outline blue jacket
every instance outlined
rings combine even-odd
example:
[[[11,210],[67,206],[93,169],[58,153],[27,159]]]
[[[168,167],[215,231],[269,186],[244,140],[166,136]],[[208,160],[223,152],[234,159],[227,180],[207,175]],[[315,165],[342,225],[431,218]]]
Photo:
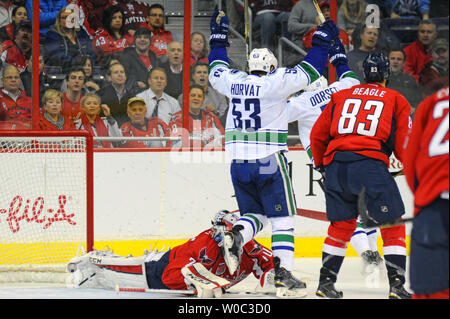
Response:
[[[48,31],[54,24],[56,20],[57,15],[60,10],[68,5],[68,2],[65,0],[40,0],[40,13],[39,17],[40,31],[40,36],[44,37]],[[32,4],[32,0],[26,0],[26,7],[28,12],[28,16],[31,22],[32,18],[32,11],[33,13]]]

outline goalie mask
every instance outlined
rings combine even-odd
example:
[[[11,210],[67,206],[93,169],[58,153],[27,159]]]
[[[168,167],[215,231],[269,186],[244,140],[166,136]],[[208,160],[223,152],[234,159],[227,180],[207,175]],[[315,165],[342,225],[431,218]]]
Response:
[[[215,214],[215,215],[211,221],[212,227],[213,232],[212,237],[220,246],[222,242],[222,235],[223,233],[231,230],[236,221],[240,218],[238,214],[232,213],[227,210],[222,210]]]
[[[249,56],[248,62],[249,68],[249,72],[251,73],[254,71],[262,71],[267,73],[271,72],[271,67],[273,66],[275,70],[278,67],[277,60],[273,53],[267,48],[263,48],[257,49],[257,48],[252,50]]]

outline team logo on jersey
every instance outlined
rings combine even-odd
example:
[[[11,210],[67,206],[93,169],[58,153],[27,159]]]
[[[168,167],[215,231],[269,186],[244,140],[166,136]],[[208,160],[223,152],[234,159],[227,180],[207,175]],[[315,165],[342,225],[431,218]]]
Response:
[[[205,247],[201,249],[199,255],[199,260],[200,260],[202,264],[209,264],[213,262],[213,260],[208,257],[206,253],[206,247]]]

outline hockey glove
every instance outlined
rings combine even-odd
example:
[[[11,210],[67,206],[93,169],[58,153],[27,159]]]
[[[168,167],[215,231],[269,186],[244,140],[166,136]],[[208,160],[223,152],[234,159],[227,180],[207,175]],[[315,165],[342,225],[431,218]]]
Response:
[[[228,16],[224,15],[222,11],[217,11],[213,14],[210,25],[211,34],[209,43],[211,48],[224,48],[227,46],[228,40],[229,23]]]
[[[337,67],[341,65],[346,65],[348,64],[348,60],[346,54],[345,49],[342,43],[339,38],[334,39],[334,44],[330,47],[329,52],[329,59],[333,66]]]
[[[326,20],[323,24],[319,25],[313,35],[312,40],[312,45],[315,46],[330,46],[332,41],[336,38],[337,38],[339,34],[339,30],[333,21],[334,20]]]

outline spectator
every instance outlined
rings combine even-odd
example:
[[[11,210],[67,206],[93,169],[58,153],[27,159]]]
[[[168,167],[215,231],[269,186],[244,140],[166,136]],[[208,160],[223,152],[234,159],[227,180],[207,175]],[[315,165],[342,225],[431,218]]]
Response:
[[[0,0],[0,27],[4,27],[12,22],[11,15],[12,17],[12,12],[15,6],[13,1],[8,1]]]
[[[205,63],[201,62],[197,62],[192,68],[192,82],[202,87],[204,92],[203,102],[202,109],[209,111],[215,115],[219,117],[223,116],[228,108],[228,104],[225,96],[219,93],[213,88],[210,86],[208,76],[209,75],[208,71],[209,65]],[[178,99],[179,104],[182,105],[183,103],[183,94],[181,94]]]
[[[96,63],[100,65],[105,57],[106,56],[113,53],[122,52],[125,48],[130,47],[133,43],[133,37],[125,31],[125,19],[123,10],[118,6],[111,6],[104,11],[102,20],[103,28],[97,31],[92,41],[92,45],[96,58]]]
[[[306,33],[304,36],[302,41],[304,48],[308,50],[312,48],[312,37],[314,33],[317,29],[317,26],[321,24],[319,17],[317,15],[316,20],[316,26],[308,31]],[[351,49],[350,45],[350,38],[347,32],[341,29],[340,30],[339,37],[347,52]],[[324,0],[319,2],[319,6],[325,19],[329,19],[330,17],[330,5],[328,1]]]
[[[4,120],[7,121],[11,129],[23,129],[21,128],[31,129],[31,98],[27,96],[24,91],[20,89],[21,83],[19,70],[14,65],[10,65],[3,68],[2,77],[3,87],[0,91],[0,99],[2,106],[6,113]],[[3,124],[1,128],[5,129],[6,128]]]
[[[388,81],[386,87],[393,89],[401,93],[408,101],[411,105],[412,113],[420,102],[421,98],[416,80],[411,76],[403,72],[403,69],[406,57],[405,53],[402,49],[398,49],[390,51],[389,56],[391,73]]]
[[[11,18],[11,23],[8,24],[0,28],[0,42],[3,42],[7,40],[13,40],[16,26],[23,20],[28,20],[28,16],[26,7],[24,6],[18,6],[13,8]]]
[[[48,31],[53,28],[58,18],[57,17],[59,12],[69,4],[66,0],[39,0],[39,32],[41,39],[46,37]],[[32,0],[26,2],[27,12],[31,13],[29,19],[32,20],[32,14],[33,10],[32,5]]]
[[[253,16],[253,24],[252,28],[254,31],[259,30],[260,34],[261,42],[260,46],[271,49],[274,52],[277,44],[275,40],[277,27],[278,26],[280,30],[284,30],[283,24],[287,24],[289,17],[289,13],[292,9],[291,0],[277,0],[271,1],[253,0],[249,2],[249,6],[252,10]],[[283,34],[283,36],[287,36],[287,34]]]
[[[443,38],[439,38],[434,41],[431,47],[431,55],[433,60],[427,64],[420,74],[419,80],[419,84],[423,91],[423,98],[427,97],[440,89],[448,85],[449,81],[449,44],[447,40]]]
[[[94,136],[103,137],[118,137],[122,136],[121,132],[115,119],[111,115],[109,107],[105,104],[101,104],[101,99],[96,93],[87,93],[81,100],[82,113],[80,118],[75,121],[75,129],[86,130]],[[94,147],[103,147],[108,148],[113,147],[113,143],[106,141],[99,141],[94,143]],[[105,116],[100,118],[100,111],[102,111]]]
[[[305,49],[302,41],[303,37],[307,31],[315,27],[317,13],[312,0],[301,0],[296,3],[293,7],[290,13],[288,21],[288,31],[291,35],[291,40],[301,48]]]
[[[164,12],[164,7],[160,4],[154,4],[149,7],[149,12],[146,23],[142,23],[139,27],[144,27],[149,29],[152,33],[152,39],[151,50],[155,53],[158,58],[165,58],[167,52],[168,46],[173,40],[173,36],[171,31],[165,30],[164,21],[165,17]]]
[[[41,102],[44,94],[47,90],[52,89],[60,89],[59,81],[54,81],[49,77],[45,68],[44,59],[42,50],[40,50],[39,55],[39,101]],[[24,81],[23,83],[28,95],[31,96],[32,83],[31,82],[32,78],[31,74],[30,74],[29,89],[29,93],[28,91],[26,86]],[[31,61],[32,57],[31,55],[29,64],[27,68],[29,70],[31,70]],[[29,73],[32,73],[32,71],[29,71]],[[26,72],[22,72],[22,74]],[[41,104],[40,107],[42,106]]]
[[[352,37],[353,32],[358,25],[364,24],[366,16],[365,12],[366,4],[364,0],[343,0],[343,1],[337,12],[337,26],[341,29],[345,30]]]
[[[146,107],[145,100],[140,97],[135,97],[128,100],[127,113],[130,120],[121,126],[122,135],[126,137],[128,136],[141,137],[164,137],[169,135],[169,131],[167,125],[157,117],[146,118]],[[126,141],[123,145],[123,147],[129,147],[133,148],[138,147],[165,147],[167,143],[164,141]]]
[[[376,46],[378,39],[379,31],[377,28],[369,26],[364,26],[362,33],[360,34],[360,38],[361,42],[360,46],[348,52],[347,56],[348,60],[348,65],[352,71],[354,71],[358,78],[362,81],[364,80],[363,69],[362,64],[367,55],[372,52],[376,51]]]
[[[111,113],[118,123],[119,127],[125,122],[129,120],[127,114],[127,103],[130,98],[136,96],[137,93],[141,91],[135,81],[129,80],[128,79],[126,71],[123,65],[119,62],[115,62],[111,63],[107,71],[107,80],[109,83],[98,91],[98,93],[101,98],[102,102],[109,106]]]
[[[74,123],[66,118],[61,114],[62,108],[62,103],[63,97],[62,93],[58,91],[53,89],[48,89],[44,94],[42,99],[43,111],[44,112],[40,112],[39,125],[39,130],[70,130],[75,129]]]
[[[430,0],[394,0],[392,10],[390,18],[408,18],[429,19]]]
[[[30,55],[27,60],[25,70],[20,73],[22,87],[28,97],[32,97],[32,55]]]
[[[218,117],[211,112],[203,109],[202,106],[204,102],[204,90],[200,85],[194,84],[190,86],[189,95],[189,125],[188,129],[191,139],[190,145],[194,147],[206,147],[223,146],[222,137],[225,133]],[[175,113],[169,125],[171,129],[171,136],[180,136],[182,131],[182,111]],[[178,143],[173,146],[179,146],[182,144]]]
[[[148,80],[149,88],[136,96],[144,98],[147,109],[146,118],[157,117],[166,124],[168,124],[173,114],[181,110],[180,103],[175,99],[163,91],[167,88],[167,77],[164,69],[160,67],[157,67],[150,70]]]
[[[138,28],[134,35],[134,46],[126,48],[123,52],[122,57],[120,58],[125,68],[126,72],[139,86],[142,90],[147,89],[147,85],[148,73],[150,69],[158,65],[158,61],[155,53],[150,50],[150,48],[152,41],[152,35],[151,31],[145,28]]]
[[[97,30],[103,28],[102,18],[104,10],[110,6],[110,0],[81,0],[79,2],[85,13],[87,22],[88,22],[89,26],[92,30]]]
[[[83,95],[83,88],[85,81],[85,74],[83,68],[79,66],[75,66],[68,72],[66,76],[67,86],[67,91],[63,93],[62,115],[66,117],[69,121],[73,121],[79,118],[81,114],[81,99]]]
[[[125,28],[128,33],[133,36],[140,23],[145,23],[148,15],[148,10],[149,8],[147,4],[139,2],[135,0],[111,0],[111,5],[117,6],[121,7],[124,13],[125,17]]]
[[[3,51],[0,58],[3,65],[14,65],[21,73],[25,70],[27,66],[27,61],[31,55],[32,51],[32,40],[31,23],[27,20],[23,20],[18,24],[16,28],[13,36],[15,40],[8,40],[2,43]]]
[[[418,32],[418,37],[416,41],[407,46],[404,50],[406,54],[406,60],[404,68],[404,72],[411,75],[415,78],[418,83],[419,79],[419,76],[425,65],[432,61],[432,57],[429,53],[430,48],[432,43],[437,36],[436,25],[430,20],[422,20],[419,25]]]
[[[206,39],[204,35],[200,32],[194,31],[191,35],[191,57],[190,66],[192,67],[195,63],[199,61],[203,62],[208,63],[208,47],[206,44]]]
[[[178,41],[172,41],[168,46],[167,56],[169,60],[161,65],[165,70],[167,77],[167,86],[165,92],[176,99],[182,94],[183,88],[183,44]]]
[[[104,81],[98,79],[94,79],[93,74],[93,62],[89,56],[83,56],[81,55],[74,58],[72,66],[75,67],[80,67],[84,70],[85,76],[85,82],[82,90],[86,93],[91,92],[97,92],[100,88],[104,86]],[[61,91],[63,92],[67,91],[67,83],[65,79],[61,86]]]
[[[48,66],[57,66],[61,68],[63,73],[66,73],[68,69],[70,69],[74,58],[78,55],[90,55],[94,61],[95,59],[95,55],[92,47],[90,37],[85,30],[73,26],[67,19],[73,12],[68,6],[59,11],[54,27],[47,32],[44,42],[45,58],[45,64]]]

